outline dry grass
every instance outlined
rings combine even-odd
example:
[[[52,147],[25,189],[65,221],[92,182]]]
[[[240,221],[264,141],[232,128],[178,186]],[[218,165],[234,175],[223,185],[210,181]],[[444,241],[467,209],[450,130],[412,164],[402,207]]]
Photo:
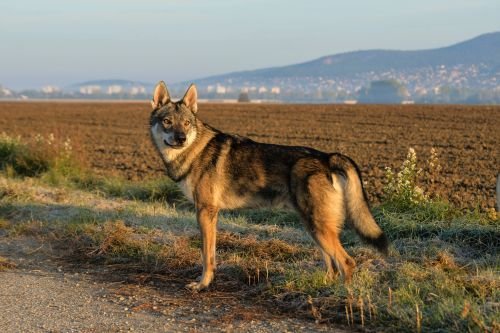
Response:
[[[400,178],[393,175],[388,201],[374,209],[374,215],[392,241],[389,258],[383,258],[372,249],[362,246],[351,229],[343,234],[343,242],[358,264],[352,284],[348,285],[339,280],[328,282],[317,250],[293,213],[278,211],[239,211],[220,214],[217,245],[219,267],[213,289],[239,292],[238,297],[261,301],[276,310],[310,318],[320,322],[341,324],[349,327],[398,332],[403,331],[500,331],[500,288],[499,269],[500,231],[498,215],[473,211],[462,212],[438,200],[432,200],[417,189],[417,165],[411,161],[403,165]],[[70,158],[65,164],[49,163],[49,168],[39,178],[18,178],[19,172],[12,174],[13,166],[6,167],[0,177],[0,235],[10,237],[33,237],[44,241],[61,250],[67,261],[108,266],[122,274],[137,272],[166,276],[188,282],[201,273],[200,254],[201,242],[193,209],[180,195],[172,182],[164,179],[141,184],[114,178],[96,177],[73,166]],[[0,256],[0,269],[14,268],[12,263]]]
[[[16,264],[10,260],[4,257],[0,256],[0,272],[5,270],[12,269],[16,267]]]
[[[395,207],[381,206],[374,211],[392,241],[390,258],[385,259],[369,248],[362,246],[350,230],[345,233],[344,242],[358,264],[352,285],[346,286],[340,280],[326,283],[320,255],[294,217],[287,213],[271,211],[246,211],[221,214],[218,237],[218,271],[213,290],[241,291],[238,297],[249,297],[293,316],[303,316],[322,322],[369,329],[424,331],[498,331],[500,322],[498,304],[500,289],[498,271],[500,265],[498,256],[500,233],[497,221],[480,214],[443,214],[438,207],[402,212]],[[200,273],[200,240],[193,211],[176,209],[156,201],[131,200],[126,198],[109,198],[107,194],[77,190],[72,187],[51,187],[36,179],[14,179],[1,177],[2,195],[0,202],[0,232],[12,238],[28,235],[43,239],[66,252],[67,260],[105,266],[125,272],[145,272],[188,282]]]

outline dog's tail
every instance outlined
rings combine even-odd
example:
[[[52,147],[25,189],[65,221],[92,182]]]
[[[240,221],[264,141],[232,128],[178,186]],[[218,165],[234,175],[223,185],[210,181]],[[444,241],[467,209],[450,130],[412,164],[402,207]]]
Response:
[[[385,234],[375,220],[370,211],[366,194],[362,182],[361,175],[359,169],[353,160],[346,156],[338,153],[334,153],[330,155],[329,163],[332,173],[341,175],[345,180],[344,190],[348,220],[350,221],[361,238],[378,249],[378,250],[387,256],[388,250],[388,241]]]

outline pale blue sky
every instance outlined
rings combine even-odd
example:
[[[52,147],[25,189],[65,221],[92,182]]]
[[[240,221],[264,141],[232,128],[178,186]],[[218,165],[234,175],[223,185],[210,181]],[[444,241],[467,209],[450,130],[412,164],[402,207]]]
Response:
[[[418,49],[445,46],[488,32],[500,30],[500,0],[422,0],[416,1],[386,0],[344,1],[322,0],[125,0],[3,0],[0,4],[0,84],[17,89],[53,84],[63,86],[87,80],[117,78],[154,82],[162,79],[170,83],[234,71],[284,65],[311,60],[325,55],[355,50],[376,48],[397,49]]]

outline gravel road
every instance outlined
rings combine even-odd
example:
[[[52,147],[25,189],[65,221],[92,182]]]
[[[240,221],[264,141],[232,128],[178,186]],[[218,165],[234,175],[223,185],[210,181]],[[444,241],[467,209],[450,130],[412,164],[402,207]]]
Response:
[[[56,256],[48,244],[40,244],[31,238],[20,238],[16,239],[0,237],[0,255],[12,264],[0,271],[0,332],[223,332],[345,332],[326,325],[320,325],[313,322],[271,313],[269,309],[246,302],[228,293],[209,292],[194,294],[180,287],[180,282],[172,284],[172,288],[158,287],[152,281],[141,284],[122,281],[112,281],[103,279],[107,272],[103,268],[95,269],[65,264]]]

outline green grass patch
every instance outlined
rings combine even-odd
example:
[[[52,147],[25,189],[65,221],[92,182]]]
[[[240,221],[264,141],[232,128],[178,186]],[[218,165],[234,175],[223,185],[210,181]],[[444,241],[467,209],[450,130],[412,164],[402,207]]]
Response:
[[[150,180],[143,182],[128,181],[120,178],[110,178],[98,177],[91,175],[84,175],[86,176],[70,179],[69,184],[77,188],[88,191],[93,191],[104,195],[110,197],[122,198],[132,200],[166,202],[173,205],[184,207],[189,205],[182,193],[174,183],[166,177],[162,177],[158,180]]]
[[[413,221],[410,212],[391,211],[388,207],[378,207],[376,213],[392,242],[390,256],[386,259],[353,239],[354,235],[349,236],[348,252],[352,253],[358,265],[351,284],[347,286],[339,279],[332,282],[326,281],[323,266],[317,249],[309,244],[286,241],[279,238],[269,238],[264,235],[221,230],[218,234],[218,257],[219,267],[214,288],[234,290],[236,284],[269,303],[276,309],[328,323],[340,324],[358,329],[381,330],[390,332],[415,331],[442,332],[493,331],[499,328],[498,302],[500,298],[498,244],[490,241],[488,249],[464,236],[464,230],[478,230],[479,239],[499,226],[493,221],[486,222],[486,217],[471,219],[469,215],[452,214],[453,218],[436,221],[428,218]],[[187,232],[177,229],[162,229],[135,221],[139,224],[132,223],[125,210],[124,220],[101,214],[88,208],[80,208],[79,214],[64,214],[53,220],[32,220],[23,210],[34,211],[33,205],[28,208],[12,203],[11,208],[0,212],[0,219],[7,221],[12,215],[16,221],[8,222],[7,229],[12,236],[29,235],[44,238],[65,249],[65,254],[75,261],[83,260],[132,272],[147,272],[184,279],[188,282],[201,272],[200,259],[201,241],[193,223]],[[245,222],[251,227],[252,223],[250,219]],[[182,219],[174,223],[182,225]],[[239,217],[230,216],[229,221]],[[226,227],[222,220],[220,228]]]
[[[340,281],[327,285],[322,279],[321,270],[305,270],[297,268],[286,272],[286,279],[274,285],[273,294],[294,304],[305,315],[321,321],[342,323],[351,326],[392,332],[411,331],[447,332],[496,331],[500,328],[500,281],[499,271],[500,229],[498,220],[493,220],[487,215],[463,213],[448,206],[442,215],[443,203],[425,203],[420,206],[416,205],[406,211],[390,205],[375,208],[375,215],[392,242],[389,259],[380,260],[375,253],[363,251],[358,245],[351,244],[349,250],[354,253],[358,268],[350,285],[345,285]],[[288,305],[279,303],[285,311]]]
[[[22,176],[36,176],[48,170],[50,162],[48,158],[45,155],[43,150],[26,144],[21,142],[20,138],[11,137],[4,133],[0,134],[0,170],[11,176],[19,175]]]
[[[496,253],[500,250],[500,229],[498,220],[493,220],[489,218],[487,214],[472,213],[463,213],[450,207],[446,203],[434,202],[413,206],[405,211],[390,205],[382,205],[374,209],[374,215],[377,221],[388,235],[392,239],[402,239],[406,238],[423,239],[428,239],[437,238],[449,243],[453,243],[457,242],[468,247],[491,254]],[[441,210],[443,206],[446,206],[445,213]]]
[[[13,137],[3,133],[0,136],[0,172],[7,177],[39,177],[43,183],[58,187],[63,186],[75,188],[87,191],[93,191],[109,197],[116,197],[133,200],[166,202],[179,207],[190,207],[183,195],[171,180],[164,176],[156,180],[151,180],[144,182],[135,182],[116,177],[98,177],[84,167],[82,163],[76,159],[73,153],[69,139],[63,142],[56,140],[52,134],[45,138],[40,136],[30,139],[22,140],[18,137]],[[0,188],[0,198],[6,194],[4,190]]]

